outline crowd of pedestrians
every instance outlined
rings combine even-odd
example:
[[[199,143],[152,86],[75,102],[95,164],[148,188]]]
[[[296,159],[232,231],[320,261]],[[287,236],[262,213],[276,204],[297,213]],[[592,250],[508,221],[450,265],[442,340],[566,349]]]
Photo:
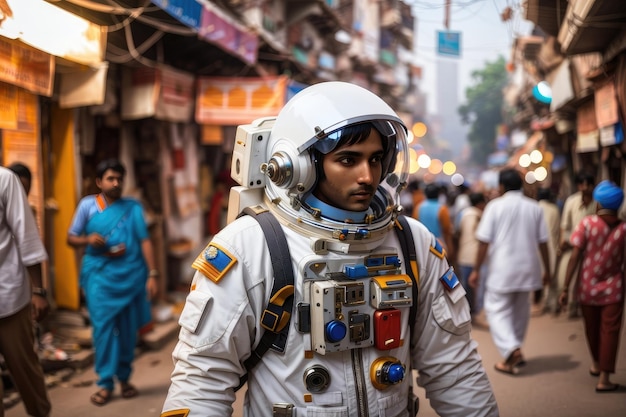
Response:
[[[621,388],[611,381],[610,376],[615,370],[624,307],[626,222],[623,217],[623,189],[607,180],[596,185],[595,176],[583,170],[576,173],[574,179],[577,190],[558,205],[550,188],[537,188],[532,199],[525,195],[522,177],[515,170],[504,170],[499,173],[499,191],[477,188],[469,193],[470,207],[450,211],[450,216],[455,219],[455,234],[456,256],[452,261],[459,270],[460,282],[466,286],[472,317],[484,307],[493,341],[504,359],[493,366],[497,371],[512,375],[519,373],[526,360],[521,350],[529,319],[533,315],[565,313],[572,320],[582,315],[591,359],[589,374],[598,378],[596,392],[613,392]],[[465,198],[466,189],[458,189],[449,203],[450,207],[466,206],[455,203],[454,196]],[[445,193],[447,188],[439,186],[440,193]],[[414,207],[413,215],[420,215]]]
[[[527,195],[521,175],[511,168],[499,172],[498,191],[480,189],[464,182],[449,199],[446,186],[411,181],[407,191],[408,212],[423,224],[439,243],[464,288],[473,326],[487,328],[502,359],[492,365],[496,371],[513,376],[522,372],[528,358],[522,352],[530,317],[534,314],[564,314],[573,319],[582,316],[590,357],[589,374],[597,378],[596,393],[613,392],[622,388],[610,379],[615,370],[624,310],[626,224],[620,216],[625,191],[606,179],[596,185],[594,175],[581,171],[574,176],[577,190],[558,206],[550,189],[538,187],[532,199]],[[158,273],[140,202],[121,196],[125,170],[118,160],[106,160],[98,166],[95,181],[101,192],[84,198],[78,205],[68,233],[67,243],[78,249],[81,260],[81,285],[92,324],[99,390],[89,399],[96,406],[106,405],[114,394],[114,383],[119,383],[122,398],[133,398],[140,392],[130,381],[135,346],[139,332],[150,322],[150,301],[156,294]],[[47,293],[41,278],[41,263],[47,259],[27,197],[31,179],[28,167],[15,163],[10,169],[0,168],[0,236],[2,255],[14,259],[15,270],[2,269],[0,299],[0,333],[16,335],[10,341],[0,336],[0,352],[30,416],[48,417],[51,409],[38,357],[31,347],[36,344],[32,321],[41,321],[49,311]]]

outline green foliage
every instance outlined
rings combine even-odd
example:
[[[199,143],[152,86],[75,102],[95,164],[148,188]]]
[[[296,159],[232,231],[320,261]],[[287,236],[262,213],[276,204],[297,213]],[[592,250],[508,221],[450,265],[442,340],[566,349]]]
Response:
[[[473,162],[480,165],[486,165],[487,156],[495,150],[495,139],[497,127],[503,120],[502,114],[503,90],[507,82],[507,76],[504,57],[500,56],[495,62],[486,62],[485,68],[472,72],[472,78],[475,82],[473,86],[466,88],[466,103],[458,108],[458,112],[464,124],[471,124],[468,139],[471,149]]]

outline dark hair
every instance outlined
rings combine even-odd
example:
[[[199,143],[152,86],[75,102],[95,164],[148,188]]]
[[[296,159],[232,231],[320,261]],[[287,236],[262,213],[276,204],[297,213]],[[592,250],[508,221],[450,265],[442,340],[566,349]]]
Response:
[[[332,149],[338,149],[342,147],[357,144],[367,140],[373,129],[379,133],[384,151],[382,177],[384,177],[388,172],[393,170],[393,154],[395,141],[386,140],[387,136],[382,133],[373,122],[364,122],[347,126],[341,129],[341,136],[337,143]],[[312,151],[312,155],[316,168],[318,181],[325,177],[321,163],[326,153],[321,151],[313,144]]]
[[[587,171],[579,171],[575,176],[575,181],[576,185],[586,183],[590,185],[594,185],[595,183],[595,176],[591,173]]]
[[[427,199],[434,199],[438,198],[440,191],[440,186],[436,184],[432,183],[427,185],[426,186],[424,190],[424,194]]]
[[[552,193],[550,189],[548,188],[539,188],[537,192],[537,199],[538,201],[545,200],[551,201],[552,199]]]
[[[15,162],[8,166],[7,168],[14,172],[18,177],[21,177],[25,178],[30,181],[32,180],[32,177],[30,169],[25,165],[21,163],[17,162]]]
[[[96,178],[101,179],[106,171],[109,169],[122,175],[122,178],[126,172],[125,168],[121,162],[118,159],[112,158],[110,159],[104,160],[97,164],[96,169]]]
[[[483,193],[479,192],[474,192],[476,193],[470,193],[469,196],[470,204],[475,207],[476,206],[481,203],[482,203],[486,202],[486,199]]]
[[[408,186],[408,190],[411,191],[418,191],[420,188],[420,181],[418,180],[413,180],[409,182]]]
[[[499,184],[503,186],[505,192],[513,190],[520,190],[522,187],[522,179],[518,171],[514,169],[505,169],[500,172],[499,177]]]
[[[458,191],[460,195],[461,194],[469,190],[470,188],[469,189],[468,183],[464,182],[456,187]]]

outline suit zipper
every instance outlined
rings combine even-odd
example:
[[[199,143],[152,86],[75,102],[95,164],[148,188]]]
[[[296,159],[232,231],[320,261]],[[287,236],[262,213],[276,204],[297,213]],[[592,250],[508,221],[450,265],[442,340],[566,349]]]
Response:
[[[362,358],[362,348],[351,350],[354,377],[356,388],[356,397],[358,409],[358,417],[369,417],[366,384],[364,374]]]

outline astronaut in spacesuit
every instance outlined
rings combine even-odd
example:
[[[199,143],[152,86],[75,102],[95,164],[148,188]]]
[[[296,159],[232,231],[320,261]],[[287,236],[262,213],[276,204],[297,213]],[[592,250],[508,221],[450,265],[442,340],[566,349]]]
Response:
[[[416,263],[404,259],[394,227],[401,209],[398,196],[408,179],[408,148],[405,125],[385,102],[367,90],[347,82],[325,82],[308,87],[293,97],[276,117],[238,127],[231,174],[242,186],[233,188],[229,209],[236,213],[251,203],[275,216],[286,236],[294,275],[293,308],[283,349],[269,349],[249,372],[244,365],[267,330],[259,323],[272,294],[273,266],[259,223],[250,216],[239,216],[218,233],[194,262],[195,274],[179,323],[182,327],[173,355],[175,366],[161,417],[232,416],[235,391],[243,375],[247,375],[247,390],[244,405],[244,416],[411,416],[416,413],[411,370],[418,370],[417,383],[424,388],[431,405],[441,416],[499,416],[498,407],[474,340],[470,336],[471,319],[465,294],[435,237],[415,219],[408,219],[415,246]],[[414,322],[410,323],[410,306],[417,308]],[[414,284],[407,274],[411,266],[417,279]]]

